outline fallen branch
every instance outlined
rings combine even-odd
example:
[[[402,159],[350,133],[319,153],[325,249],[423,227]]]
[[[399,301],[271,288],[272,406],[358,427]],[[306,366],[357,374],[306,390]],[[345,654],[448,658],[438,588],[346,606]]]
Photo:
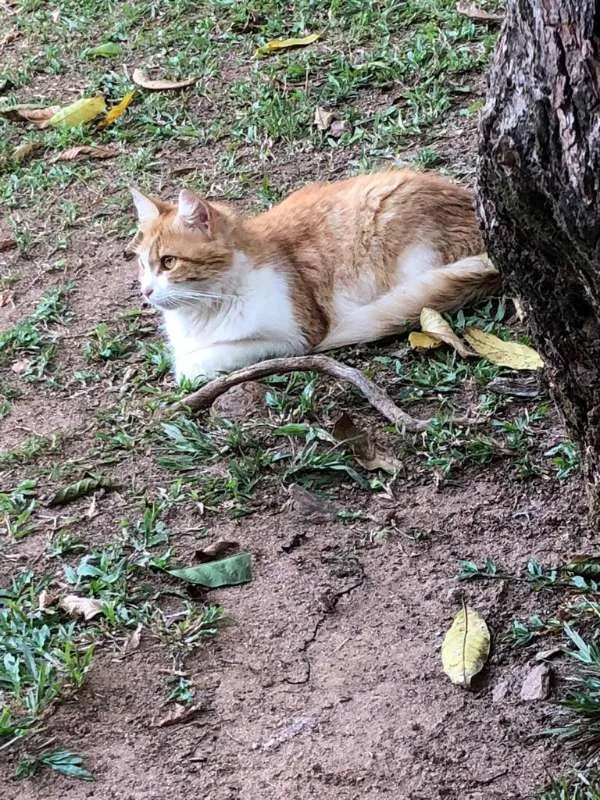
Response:
[[[327,356],[319,355],[308,355],[295,357],[276,358],[260,362],[215,379],[171,406],[169,410],[181,410],[185,408],[196,410],[209,408],[216,399],[231,388],[244,382],[256,380],[275,374],[303,371],[315,371],[350,383],[361,392],[371,405],[388,420],[408,432],[415,433],[427,429],[432,420],[420,420],[415,418],[398,408],[388,395],[358,370],[343,364]]]

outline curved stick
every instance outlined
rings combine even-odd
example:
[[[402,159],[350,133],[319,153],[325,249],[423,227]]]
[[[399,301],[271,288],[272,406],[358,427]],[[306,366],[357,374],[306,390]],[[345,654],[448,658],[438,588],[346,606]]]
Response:
[[[360,391],[372,406],[391,422],[408,432],[415,433],[427,429],[432,420],[418,420],[398,408],[388,395],[358,370],[343,364],[327,356],[319,355],[277,358],[266,360],[217,378],[171,406],[169,410],[181,410],[185,408],[195,410],[209,408],[218,397],[231,388],[242,383],[263,378],[274,374],[304,371],[313,371],[325,374],[340,380],[347,381]]]

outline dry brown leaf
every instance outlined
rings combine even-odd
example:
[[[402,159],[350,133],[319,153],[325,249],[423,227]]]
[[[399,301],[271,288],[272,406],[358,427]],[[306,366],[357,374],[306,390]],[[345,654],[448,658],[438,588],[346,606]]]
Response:
[[[16,239],[13,236],[9,237],[0,238],[0,252],[1,252],[15,248],[17,245]]]
[[[189,707],[179,703],[175,703],[164,716],[154,723],[156,727],[165,727],[176,724],[188,722],[197,716],[202,710],[201,704],[196,704]]]
[[[70,161],[75,160],[81,157],[86,157],[104,159],[112,158],[119,155],[119,150],[105,146],[78,145],[68,149],[58,154],[51,159],[50,163],[62,161]]]
[[[10,305],[14,307],[14,297],[13,293],[10,289],[6,289],[0,292],[0,308],[5,306]]]
[[[217,541],[195,552],[194,556],[195,560],[205,563],[226,555],[231,554],[239,550],[239,543],[234,541],[218,540]]]
[[[319,497],[303,487],[297,484],[291,484],[288,489],[288,493],[290,498],[290,503],[293,509],[305,519],[312,522],[325,521],[336,519],[338,515],[338,509],[336,505],[329,500]]]
[[[15,147],[12,153],[12,159],[17,163],[22,163],[28,159],[34,152],[42,146],[40,142],[26,142],[16,147]]]
[[[102,613],[103,604],[100,600],[92,598],[86,598],[70,594],[60,599],[58,604],[60,608],[73,617],[82,616],[87,622]]]
[[[136,651],[139,647],[141,639],[142,626],[140,623],[136,628],[134,632],[126,639],[123,649],[123,653],[130,653]]]
[[[456,8],[457,12],[475,21],[484,23],[499,24],[504,20],[504,14],[485,11],[474,4],[466,2],[458,2]]]
[[[421,331],[414,331],[409,334],[408,339],[410,347],[417,350],[425,350],[436,349],[442,346],[442,340]],[[396,353],[392,353],[392,355],[401,355],[400,350]]]
[[[346,124],[344,120],[334,120],[331,124],[329,130],[330,133],[333,138],[340,138],[347,130]]]
[[[40,593],[38,597],[38,609],[41,611],[45,611],[52,605],[56,604],[57,599],[53,594],[49,593],[47,589],[43,589]]]
[[[11,364],[11,371],[16,374],[19,375],[27,371],[31,367],[32,361],[29,359],[19,359]]]
[[[46,127],[49,120],[60,110],[60,106],[52,106],[44,108],[34,107],[26,105],[18,105],[0,110],[0,114],[8,117],[14,120],[23,120],[31,123],[40,128]]]
[[[193,85],[198,81],[198,77],[192,77],[177,81],[173,81],[161,79],[149,79],[142,70],[136,68],[132,75],[132,79],[135,84],[150,91],[155,91],[176,90],[185,88]]]
[[[327,131],[334,119],[334,113],[319,106],[317,106],[315,110],[314,120],[314,124],[319,131]]]
[[[382,470],[390,474],[394,474],[404,469],[403,462],[391,455],[378,450],[367,434],[356,426],[350,416],[344,412],[334,424],[333,433],[334,438],[348,445],[354,457],[359,464],[369,471]]]

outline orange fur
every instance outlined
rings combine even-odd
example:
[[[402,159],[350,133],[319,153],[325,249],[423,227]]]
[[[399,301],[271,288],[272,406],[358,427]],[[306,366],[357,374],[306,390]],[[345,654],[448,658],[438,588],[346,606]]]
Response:
[[[330,183],[312,184],[294,193],[268,212],[244,219],[225,206],[205,201],[184,190],[178,206],[134,194],[140,215],[140,238],[136,244],[146,268],[147,284],[158,285],[166,294],[180,283],[191,291],[196,286],[209,297],[215,314],[221,297],[234,297],[245,292],[250,283],[261,280],[260,271],[272,271],[274,280],[279,276],[286,288],[302,343],[293,345],[294,353],[375,339],[401,331],[426,306],[449,311],[493,292],[499,285],[498,274],[485,256],[470,191],[436,175],[392,170]],[[259,323],[256,331],[227,337],[223,341],[246,341],[247,337],[262,338]]]

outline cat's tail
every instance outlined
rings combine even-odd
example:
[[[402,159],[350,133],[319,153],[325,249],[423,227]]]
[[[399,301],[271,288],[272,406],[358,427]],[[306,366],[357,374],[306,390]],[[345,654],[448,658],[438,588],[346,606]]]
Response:
[[[405,332],[413,322],[418,321],[422,308],[427,307],[441,312],[454,311],[477,302],[498,292],[501,287],[500,275],[485,253],[426,271],[407,287],[403,285],[387,293],[371,303],[356,308],[338,322],[316,349],[320,351],[353,344],[372,341]]]

